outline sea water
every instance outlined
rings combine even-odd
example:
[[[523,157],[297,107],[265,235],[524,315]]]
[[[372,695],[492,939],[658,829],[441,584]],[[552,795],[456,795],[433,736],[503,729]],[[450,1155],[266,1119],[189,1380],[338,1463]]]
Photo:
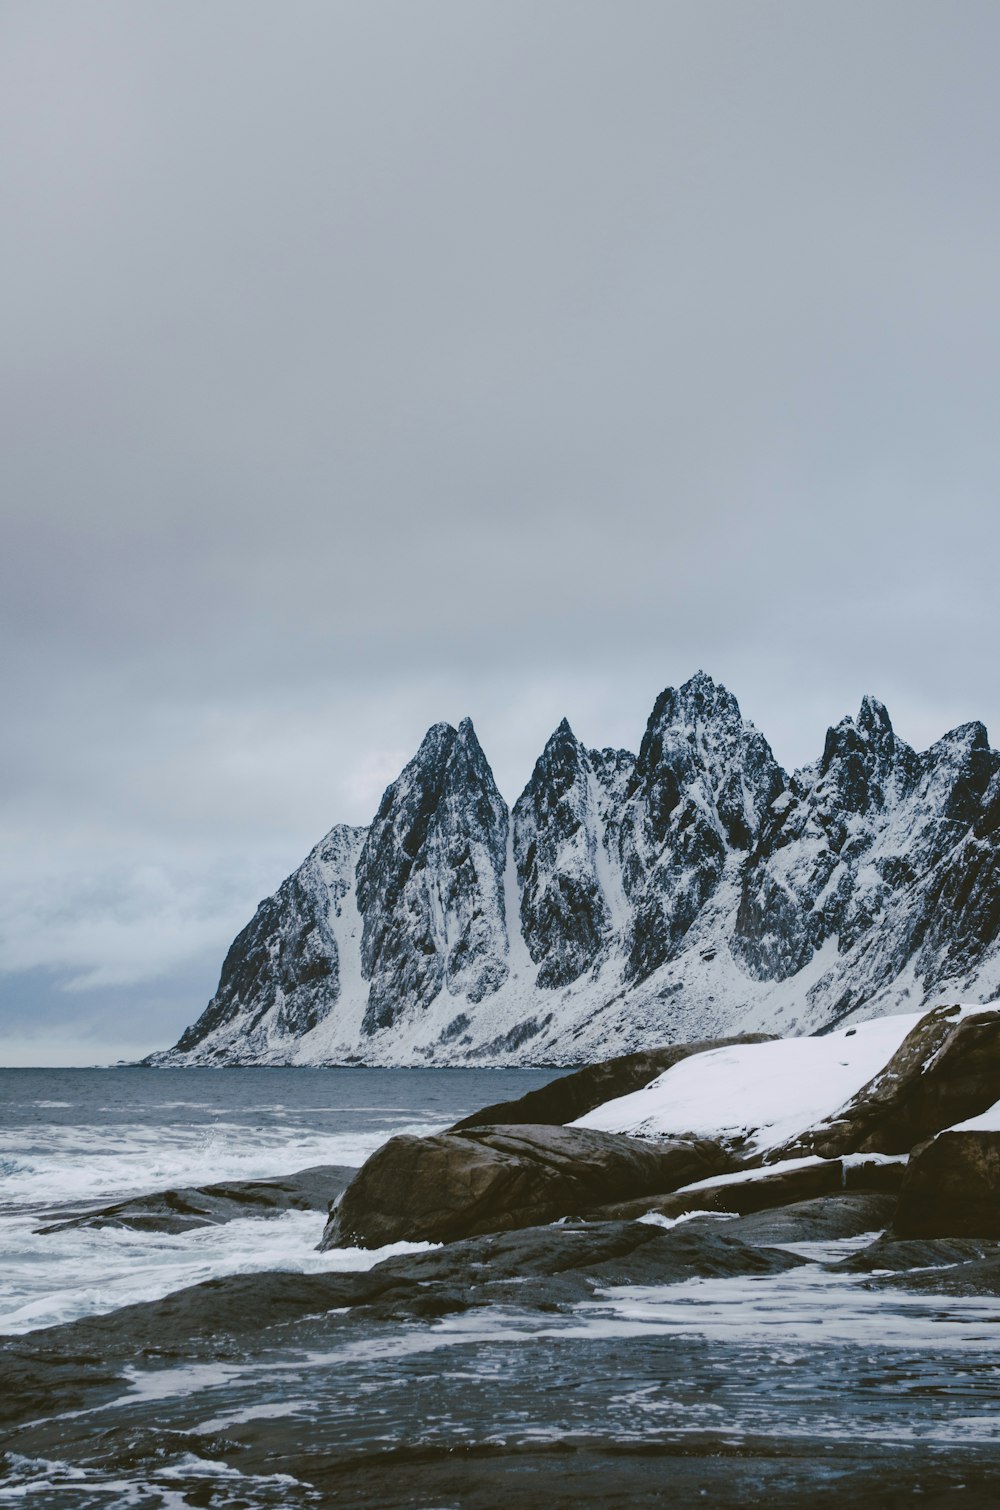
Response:
[[[324,1256],[315,1252],[324,1225],[322,1213],[291,1211],[278,1216],[248,1218],[178,1234],[83,1228],[45,1234],[38,1229],[89,1209],[168,1188],[274,1177],[321,1164],[358,1166],[394,1133],[433,1133],[486,1104],[521,1095],[553,1078],[555,1070],[177,1069],[0,1069],[0,1333],[22,1332],[164,1295],[182,1286],[228,1274],[266,1269],[310,1271],[365,1267],[384,1256],[343,1251]]]

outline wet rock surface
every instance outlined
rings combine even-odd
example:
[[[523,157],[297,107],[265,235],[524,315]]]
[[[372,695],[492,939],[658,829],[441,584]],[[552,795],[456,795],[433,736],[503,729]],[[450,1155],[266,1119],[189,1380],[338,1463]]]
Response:
[[[331,1202],[341,1194],[357,1171],[349,1166],[317,1165],[274,1180],[230,1181],[195,1187],[182,1187],[133,1198],[82,1213],[36,1229],[50,1235],[74,1228],[112,1227],[172,1234],[242,1218],[276,1215],[288,1210],[327,1211]]]
[[[896,1273],[915,1271],[937,1271],[976,1262],[1000,1254],[1000,1246],[987,1240],[961,1239],[899,1239],[888,1232],[869,1244],[841,1260],[836,1267],[844,1272],[871,1273],[882,1271]]]
[[[616,1195],[636,1196],[703,1178],[730,1165],[717,1143],[689,1140],[647,1141],[568,1127],[517,1125],[476,1129],[421,1138],[404,1136],[391,1139],[364,1164],[332,1214],[321,1247],[377,1247],[396,1241],[451,1241],[462,1236],[526,1226],[584,1214]]]
[[[965,1297],[1000,1297],[1000,1243],[984,1239],[959,1238],[899,1239],[887,1234],[832,1266],[835,1271],[868,1276],[866,1283],[877,1289],[909,1291],[925,1295]]]
[[[874,1274],[869,1282],[874,1287],[889,1290],[899,1290],[944,1297],[1000,1297],[1000,1254],[992,1254],[948,1265],[900,1270],[889,1274]]]
[[[670,1231],[628,1221],[540,1227],[468,1239],[433,1250],[388,1259],[368,1271],[313,1275],[276,1272],[231,1276],[183,1289],[164,1298],[0,1342],[5,1390],[0,1398],[0,1421],[12,1423],[55,1408],[74,1408],[90,1389],[103,1390],[120,1377],[122,1365],[138,1357],[199,1359],[220,1357],[259,1334],[299,1323],[304,1317],[363,1311],[367,1321],[432,1318],[505,1303],[546,1312],[586,1298],[602,1285],[667,1284],[691,1277],[781,1273],[804,1262],[793,1255],[716,1232]]]
[[[942,1311],[931,1293],[921,1314],[926,1329],[887,1345],[885,1328],[904,1318],[912,1330],[914,1293],[902,1312],[894,1292],[869,1271],[895,1245],[896,1263],[948,1259],[952,1267],[934,1271],[943,1293],[960,1269],[988,1262],[986,1244],[918,1244],[905,1255],[897,1244],[869,1250],[869,1269],[816,1263],[753,1239],[827,1240],[877,1214],[880,1196],[843,1194],[707,1227],[697,1221],[668,1230],[633,1222],[572,1223],[474,1238],[393,1258],[366,1273],[238,1275],[176,1293],[164,1300],[0,1343],[5,1457],[0,1458],[0,1488],[55,1510],[133,1503],[215,1506],[216,1508],[687,1504],[876,1507],[925,1503],[991,1505],[1000,1491],[1000,1455],[988,1436],[970,1434],[970,1423],[993,1415],[1000,1371],[984,1311],[982,1338],[961,1337],[962,1388],[950,1392],[956,1356],[934,1342]],[[842,1335],[837,1320],[844,1305],[863,1307]],[[718,1306],[736,1305],[728,1322]]]

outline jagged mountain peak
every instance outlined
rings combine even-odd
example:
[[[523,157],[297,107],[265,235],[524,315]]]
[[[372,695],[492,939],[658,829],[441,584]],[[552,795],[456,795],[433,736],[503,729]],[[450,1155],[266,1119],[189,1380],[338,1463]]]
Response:
[[[568,718],[564,717],[549,736],[543,749],[540,759],[544,759],[547,752],[563,748],[583,748],[570,724]]]
[[[370,1033],[391,1026],[408,1007],[426,1007],[443,988],[467,992],[473,1001],[496,989],[506,974],[503,881],[509,816],[469,718],[456,729],[448,723],[432,725],[415,756],[385,794],[357,863],[357,896],[364,923],[361,940],[361,964],[369,989],[363,1028]]]
[[[807,801],[816,811],[825,810],[834,814],[863,814],[896,802],[908,794],[920,776],[921,761],[915,751],[895,734],[887,709],[880,701],[866,694],[862,701],[857,718],[847,716],[827,731],[823,754],[817,764],[796,775],[797,788],[808,793]]]
[[[490,790],[491,799],[496,790],[492,772],[477,735],[471,718],[465,716],[458,725],[449,755],[447,771],[449,780],[467,781],[472,779]]]
[[[893,734],[893,728],[886,706],[871,694],[866,693],[862,699],[856,722],[858,730],[867,738],[882,740]]]
[[[416,751],[397,778],[385,789],[375,821],[383,819],[389,811],[404,804],[407,794],[419,789],[423,795],[423,802],[439,800],[445,782],[455,779],[456,773],[470,763],[492,781],[492,775],[470,717],[464,717],[457,727],[446,721],[437,722],[429,727]]]
[[[744,718],[737,699],[723,684],[715,682],[707,673],[700,671],[679,687],[667,687],[657,698],[645,729],[638,756],[639,766],[657,764],[666,748],[684,753],[686,758],[695,758],[708,768],[728,757],[736,743],[762,739],[752,722]]]
[[[431,725],[426,732],[410,764],[414,761],[424,760],[442,750],[450,749],[458,736],[458,730],[450,722],[440,721]]]
[[[671,819],[683,802],[696,805],[716,826],[721,842],[743,849],[751,846],[766,810],[785,787],[786,780],[764,736],[742,715],[736,697],[701,670],[679,688],[667,688],[658,697],[641,742],[631,793],[645,801],[652,842],[663,844]]]
[[[735,856],[752,850],[767,812],[787,784],[766,740],[742,714],[734,695],[702,671],[678,688],[667,688],[657,700],[645,731],[629,787],[629,806],[620,828],[624,884],[633,905],[626,970],[629,980],[642,981],[678,954],[691,927],[718,887]]]
[[[981,723],[964,723],[919,755],[897,736],[885,706],[871,694],[828,732],[820,758],[788,779],[728,688],[702,671],[658,696],[638,752],[585,748],[565,718],[556,725],[510,815],[470,719],[433,724],[385,795],[369,829],[334,828],[258,911],[230,948],[214,1000],[165,1062],[564,1062],[734,1029],[816,1031],[846,1019],[923,1004],[939,989],[974,1000],[1000,996],[1000,762]]]
[[[466,716],[461,719],[456,732],[458,741],[469,746],[474,746],[477,750],[481,748],[471,717]]]
[[[968,824],[974,822],[991,781],[1000,768],[1000,756],[990,748],[986,726],[980,722],[972,721],[954,728],[928,748],[922,758],[922,792],[928,805],[939,807],[942,817],[950,823]]]
[[[987,727],[981,721],[970,721],[953,728],[928,748],[926,754],[928,758],[953,757],[957,754],[961,756],[977,751],[990,749]]]
[[[513,811],[513,852],[521,898],[519,913],[522,933],[532,960],[539,965],[537,984],[542,987],[561,986],[579,978],[593,964],[614,933],[621,910],[620,868],[609,848],[607,813],[609,801],[620,796],[623,785],[620,761],[611,753],[589,752],[576,737],[565,717],[549,738]]]
[[[412,761],[432,760],[439,752],[447,758],[455,751],[463,751],[478,759],[486,760],[471,717],[465,715],[456,726],[448,722],[440,722],[429,727]]]
[[[723,684],[717,682],[704,671],[699,670],[679,687],[666,687],[656,700],[647,725],[647,731],[677,727],[692,732],[698,724],[721,722],[728,724],[743,723],[737,700]]]
[[[559,767],[566,767],[575,770],[586,760],[586,751],[571,728],[568,719],[564,717],[549,736],[537,761],[528,785],[542,772]]]

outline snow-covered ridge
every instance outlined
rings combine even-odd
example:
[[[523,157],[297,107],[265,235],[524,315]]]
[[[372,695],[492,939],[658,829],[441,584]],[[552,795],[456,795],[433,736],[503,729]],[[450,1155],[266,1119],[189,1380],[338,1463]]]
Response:
[[[890,1015],[821,1036],[799,1037],[713,1049],[684,1059],[642,1089],[600,1105],[576,1121],[573,1126],[643,1137],[695,1137],[717,1139],[727,1146],[738,1146],[746,1159],[784,1147],[806,1131],[834,1118],[868,1083],[877,1079],[925,1013]],[[994,1005],[957,1007],[947,1020],[955,1025],[966,1017],[995,1012]],[[996,1108],[960,1126],[979,1130],[993,1127]],[[811,1160],[792,1159],[789,1168]],[[778,1166],[769,1165],[761,1172],[773,1172]],[[745,1178],[745,1171],[731,1178]]]
[[[946,1000],[989,1001],[1000,995],[1000,763],[981,724],[965,724],[919,755],[894,734],[887,711],[872,698],[829,731],[821,758],[790,777],[779,768],[763,735],[744,719],[732,694],[702,672],[658,698],[637,753],[587,749],[563,720],[548,742],[520,798],[509,813],[470,722],[435,725],[384,798],[370,828],[335,827],[257,913],[229,950],[213,1002],[158,1064],[572,1064],[661,1043],[754,1030],[805,1036]]]
[[[889,1016],[819,1037],[800,1037],[710,1050],[681,1061],[642,1089],[599,1106],[576,1121],[575,1126],[639,1136],[693,1136],[742,1144],[748,1157],[780,1147],[805,1130],[829,1118],[883,1068],[921,1018],[921,1013]]]

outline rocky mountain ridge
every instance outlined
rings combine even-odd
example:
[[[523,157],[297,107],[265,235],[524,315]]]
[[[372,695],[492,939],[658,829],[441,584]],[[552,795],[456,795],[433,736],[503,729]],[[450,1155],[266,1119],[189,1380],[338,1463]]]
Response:
[[[334,827],[232,943],[213,1001],[173,1049],[151,1058],[154,1064],[456,1064],[573,1063],[659,1044],[738,1032],[809,1033],[946,998],[987,1001],[1000,995],[1000,759],[977,722],[952,731],[920,755],[896,736],[885,708],[873,698],[830,730],[820,759],[788,777],[729,691],[701,672],[658,698],[637,753],[585,748],[564,719],[549,739],[521,796],[508,812],[471,723],[434,725],[384,798],[370,828]]]

